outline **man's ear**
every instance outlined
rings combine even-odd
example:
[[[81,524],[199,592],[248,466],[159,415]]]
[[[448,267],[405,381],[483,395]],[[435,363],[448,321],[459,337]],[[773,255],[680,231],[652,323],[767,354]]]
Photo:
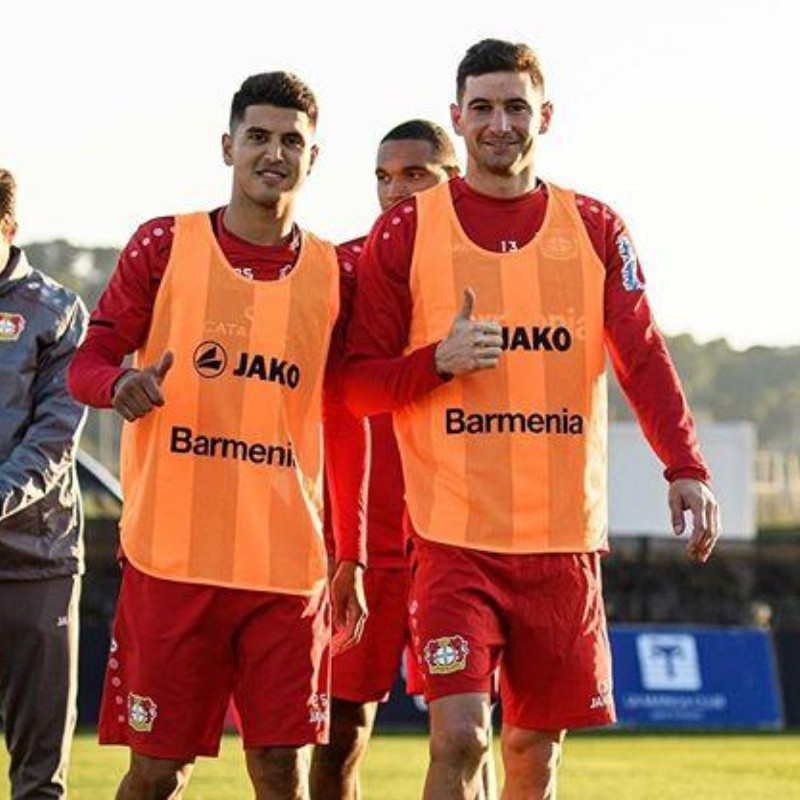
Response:
[[[553,104],[549,101],[542,102],[541,111],[541,121],[539,131],[540,135],[546,133],[550,125],[554,111]]]
[[[0,218],[0,235],[11,245],[17,233],[18,225],[14,217],[9,213]]]
[[[452,103],[450,106],[450,115],[453,128],[457,135],[463,136],[463,129],[461,125],[461,118],[462,114],[460,105],[456,103]]]
[[[317,144],[313,144],[310,149],[310,159],[307,174],[310,174],[313,168],[317,158],[319,154],[319,147]]]
[[[228,166],[233,166],[232,145],[232,139],[229,133],[223,133],[221,140],[221,144],[224,163]]]

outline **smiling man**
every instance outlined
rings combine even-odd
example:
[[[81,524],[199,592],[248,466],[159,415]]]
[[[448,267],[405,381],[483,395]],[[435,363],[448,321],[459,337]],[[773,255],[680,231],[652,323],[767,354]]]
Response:
[[[373,728],[379,703],[388,700],[404,651],[410,640],[408,613],[409,570],[403,526],[404,494],[402,471],[390,413],[369,418],[372,464],[369,481],[367,527],[367,551],[369,568],[365,575],[365,590],[370,616],[359,644],[333,658],[331,687],[332,707],[330,744],[314,748],[312,767],[312,800],[357,800],[361,797],[359,773]],[[415,119],[400,123],[385,134],[377,150],[375,166],[376,191],[381,210],[385,211],[412,194],[445,182],[460,171],[451,139],[441,127],[427,120]],[[342,244],[341,251],[348,254],[355,271],[364,241],[364,237]],[[332,483],[337,476],[329,475]]]
[[[339,560],[332,587],[340,647],[358,640],[365,616],[361,575],[365,548],[359,499],[366,445],[363,427],[341,406],[337,370],[353,277],[339,269],[335,248],[298,227],[293,217],[297,195],[315,162],[317,106],[313,92],[292,73],[274,72],[249,77],[233,97],[229,131],[222,136],[222,157],[233,173],[229,204],[213,211],[159,218],[142,225],[122,252],[116,271],[91,317],[88,338],[71,364],[70,389],[90,406],[114,408],[123,418],[122,481],[125,497],[121,529],[123,577],[105,683],[100,726],[101,742],[129,746],[132,760],[117,795],[120,800],[180,798],[197,756],[216,756],[226,710],[232,694],[239,710],[248,770],[257,798],[303,799],[309,795],[304,745],[326,741],[329,721],[328,696],[329,618],[321,518],[322,467],[321,432],[323,415],[328,458],[340,459],[333,471],[353,479],[337,481],[334,524]],[[135,353],[133,370],[120,366],[128,353]]]
[[[413,540],[411,603],[413,639],[431,711],[430,761],[424,800],[465,800],[476,797],[486,749],[492,675],[500,662],[505,800],[555,799],[557,767],[566,730],[608,724],[614,720],[610,659],[600,580],[600,556],[607,548],[605,348],[647,438],[666,468],[670,512],[676,534],[682,533],[687,509],[694,520],[687,555],[701,562],[709,557],[719,533],[718,510],[680,383],[650,311],[641,270],[627,228],[607,205],[536,177],[537,141],[549,129],[553,115],[538,58],[527,45],[489,39],[471,46],[459,65],[451,119],[469,154],[466,175],[405,200],[378,220],[365,244],[348,343],[346,395],[355,413],[393,412],[406,489],[407,518]]]

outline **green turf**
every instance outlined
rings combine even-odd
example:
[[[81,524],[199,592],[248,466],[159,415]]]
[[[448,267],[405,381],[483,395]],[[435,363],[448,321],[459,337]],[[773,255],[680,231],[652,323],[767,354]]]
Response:
[[[800,800],[800,735],[633,735],[606,734],[575,736],[567,741],[560,785],[559,800],[771,800]],[[364,800],[415,800],[419,797],[426,760],[425,738],[411,735],[376,736],[364,769]],[[90,735],[80,734],[75,742],[71,775],[71,800],[102,800],[113,797],[114,789],[125,768],[127,754],[122,748],[99,748]],[[219,760],[200,760],[186,800],[230,800],[250,797],[238,740],[227,737]],[[0,756],[0,768],[4,773],[8,763],[4,752]],[[0,798],[8,799],[8,789],[4,784],[0,790]]]

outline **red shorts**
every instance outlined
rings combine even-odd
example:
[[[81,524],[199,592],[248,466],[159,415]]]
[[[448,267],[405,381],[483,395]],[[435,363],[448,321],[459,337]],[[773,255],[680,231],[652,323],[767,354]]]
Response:
[[[361,641],[355,646],[332,659],[331,695],[335,698],[359,703],[374,702],[385,702],[388,698],[401,663],[404,648],[409,640],[408,608],[409,576],[406,568],[371,568],[366,570],[364,577],[365,591],[369,614]]]
[[[500,696],[504,722],[529,730],[557,730],[607,725],[615,721],[610,652],[601,589],[599,554],[496,554],[439,544],[416,538],[413,551],[411,619],[414,646],[424,679],[426,701],[456,694],[479,692],[491,694],[493,673],[500,663]]]
[[[329,720],[328,695],[330,616],[326,590],[311,597],[206,586],[159,579],[142,573],[125,563],[102,699],[99,735],[102,744],[124,744],[141,755],[178,760],[217,755],[229,698],[234,696],[240,715],[244,748],[300,745],[327,742]]]
[[[406,688],[407,695],[424,695],[425,684],[423,673],[418,663],[412,646],[410,644],[404,649],[403,656],[403,670]]]

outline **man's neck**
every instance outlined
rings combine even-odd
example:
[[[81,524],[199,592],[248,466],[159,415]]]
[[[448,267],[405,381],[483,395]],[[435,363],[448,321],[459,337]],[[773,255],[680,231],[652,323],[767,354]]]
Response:
[[[276,246],[286,243],[293,234],[293,205],[288,203],[281,204],[280,202],[273,207],[265,207],[239,201],[234,197],[223,213],[223,223],[229,232],[240,238],[257,245]]]
[[[512,198],[524,195],[536,189],[537,185],[537,180],[533,166],[525,169],[520,173],[512,175],[500,175],[483,170],[470,163],[466,172],[465,179],[469,187],[479,193],[490,197],[505,198]]]

